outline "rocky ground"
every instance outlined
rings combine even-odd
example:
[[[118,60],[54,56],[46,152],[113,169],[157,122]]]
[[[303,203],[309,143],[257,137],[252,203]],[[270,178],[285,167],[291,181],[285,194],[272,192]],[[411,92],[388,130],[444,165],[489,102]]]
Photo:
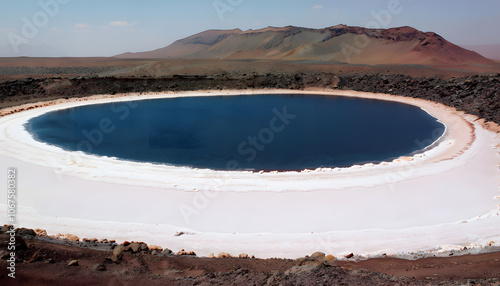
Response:
[[[242,254],[237,258],[223,252],[212,258],[197,257],[195,253],[188,251],[173,253],[169,250],[139,242],[126,242],[119,246],[113,241],[90,239],[80,239],[67,234],[64,238],[48,237],[43,229],[17,229],[14,236],[15,258],[11,259],[10,252],[7,247],[12,240],[8,225],[0,229],[0,284],[5,285],[500,285],[500,253],[458,256],[447,258],[427,258],[415,260],[406,260],[391,258],[384,258],[356,261],[352,258],[341,261],[334,257],[319,252],[296,260],[280,259],[258,259]],[[8,277],[11,272],[9,265],[15,259],[15,278]]]
[[[464,76],[447,79],[420,77],[399,74],[365,73],[348,73],[344,74],[321,72],[303,72],[291,74],[286,73],[242,74],[184,75],[174,75],[166,77],[92,77],[64,78],[60,77],[40,78],[32,78],[4,81],[0,83],[0,108],[13,106],[24,103],[60,98],[81,97],[96,94],[110,94],[132,92],[210,90],[264,88],[293,89],[318,88],[337,89],[346,89],[394,94],[431,100],[439,102],[496,123],[500,125],[500,74]]]
[[[496,123],[500,125],[500,74],[484,75],[466,76],[444,80],[436,78],[414,78],[410,76],[398,75],[386,75],[377,74],[373,75],[356,75],[340,76],[339,88],[382,93],[386,93],[411,97],[427,99],[447,105]]]

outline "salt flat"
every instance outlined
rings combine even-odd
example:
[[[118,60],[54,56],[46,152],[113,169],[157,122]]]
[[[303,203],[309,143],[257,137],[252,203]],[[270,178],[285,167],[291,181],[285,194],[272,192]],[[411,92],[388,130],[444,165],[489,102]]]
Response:
[[[481,248],[491,242],[500,243],[499,189],[500,177],[499,135],[483,127],[482,121],[443,105],[423,100],[386,95],[348,91],[311,91],[256,90],[240,91],[113,95],[35,104],[47,106],[0,117],[0,165],[2,169],[17,167],[19,172],[18,195],[18,226],[46,229],[49,234],[71,233],[80,237],[143,241],[176,250],[183,248],[193,250],[200,256],[223,251],[235,254],[243,252],[262,257],[298,257],[318,250],[335,255],[352,252],[363,255],[392,254],[421,251],[436,252],[445,249],[462,246]],[[34,140],[22,126],[28,119],[48,111],[81,105],[117,101],[126,106],[126,101],[139,99],[184,96],[205,96],[258,93],[303,93],[353,96],[398,101],[419,106],[448,126],[445,135],[430,150],[412,157],[376,165],[277,173],[230,172],[171,167],[129,162],[67,152]],[[7,218],[6,197],[0,198],[0,217]],[[179,230],[190,234],[174,237]],[[1,176],[0,184],[6,185],[6,176]],[[5,115],[13,110],[1,110]]]

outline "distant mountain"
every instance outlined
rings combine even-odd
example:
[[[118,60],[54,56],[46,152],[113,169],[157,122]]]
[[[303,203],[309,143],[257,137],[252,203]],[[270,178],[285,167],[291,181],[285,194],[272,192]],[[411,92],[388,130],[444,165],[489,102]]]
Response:
[[[495,44],[497,45],[462,45],[462,47],[469,50],[474,51],[487,58],[488,58],[496,60],[500,60],[500,44]]]
[[[269,27],[264,29],[243,31],[239,29],[229,30],[209,30],[177,41],[166,47],[146,52],[122,54],[115,56],[121,58],[173,58],[196,59],[269,59],[292,60],[329,61],[344,63],[377,65],[382,64],[492,64],[492,61],[476,53],[462,48],[447,41],[436,33],[419,31],[411,27],[403,27],[387,29],[371,29],[341,25],[321,29],[313,29],[290,26],[281,28]]]

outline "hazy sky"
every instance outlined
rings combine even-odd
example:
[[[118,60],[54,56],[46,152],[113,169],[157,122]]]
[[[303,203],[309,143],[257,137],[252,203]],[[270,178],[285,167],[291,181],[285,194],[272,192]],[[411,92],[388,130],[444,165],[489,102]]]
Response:
[[[348,0],[340,1],[332,0],[150,0],[0,0],[0,56],[110,56],[129,51],[133,52],[150,50],[166,46],[177,40],[208,29],[257,29],[269,26],[285,26],[290,25],[315,28],[322,28],[342,24],[357,26],[372,26],[376,24],[385,28],[409,25],[423,31],[434,31],[453,43],[460,44],[500,44],[500,0]]]

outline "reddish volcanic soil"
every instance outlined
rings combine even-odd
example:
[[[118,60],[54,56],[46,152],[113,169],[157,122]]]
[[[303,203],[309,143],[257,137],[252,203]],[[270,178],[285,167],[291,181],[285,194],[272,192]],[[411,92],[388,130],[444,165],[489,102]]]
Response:
[[[500,285],[500,252],[477,255],[468,255],[445,258],[427,258],[416,260],[407,260],[392,258],[383,258],[360,261],[338,261],[317,253],[309,257],[296,260],[240,258],[200,258],[190,255],[173,255],[168,250],[162,251],[143,247],[135,252],[131,244],[127,244],[130,249],[122,252],[118,258],[113,258],[113,248],[119,247],[112,243],[86,242],[76,242],[24,235],[24,239],[17,235],[16,266],[15,279],[8,277],[9,272],[6,260],[7,254],[3,251],[0,266],[0,284],[5,285],[233,285],[395,285],[464,285]],[[4,250],[9,236],[0,233],[0,241]],[[30,233],[26,229],[22,233]]]

